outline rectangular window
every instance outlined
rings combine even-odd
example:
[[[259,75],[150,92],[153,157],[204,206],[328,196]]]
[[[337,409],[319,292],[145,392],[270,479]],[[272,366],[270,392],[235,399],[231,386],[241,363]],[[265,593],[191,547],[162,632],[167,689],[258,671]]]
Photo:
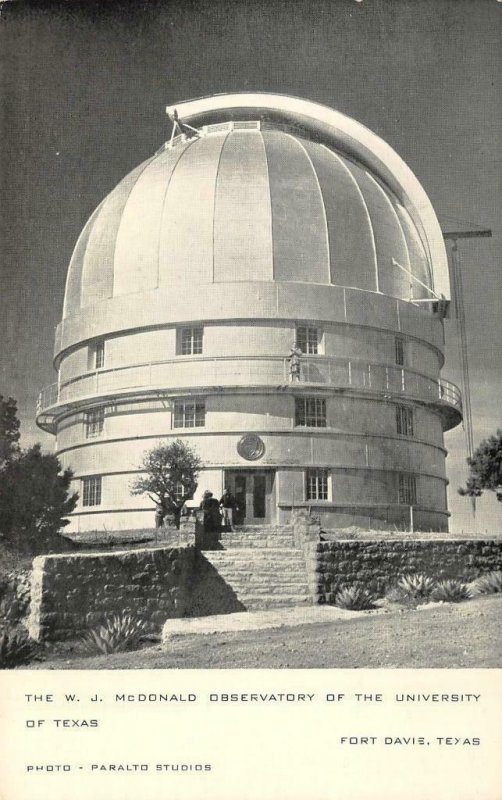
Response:
[[[395,341],[395,361],[396,365],[401,366],[405,366],[404,340],[396,336]]]
[[[398,503],[404,505],[417,505],[416,477],[413,475],[399,475],[398,494]]]
[[[173,428],[184,428],[203,427],[205,424],[205,401],[185,400],[187,401],[177,401],[174,403],[173,424]]]
[[[414,426],[413,409],[408,406],[400,405],[396,405],[396,425],[397,433],[405,436],[412,437],[414,436]]]
[[[185,492],[185,489],[182,483],[178,483],[175,485],[174,492],[174,499],[175,499],[177,503],[181,502]]]
[[[95,476],[91,477],[82,478],[82,492],[83,498],[82,502],[83,506],[96,506],[101,504],[102,488],[102,480],[101,476]]]
[[[177,355],[195,355],[202,354],[203,350],[203,326],[193,326],[191,327],[184,327],[177,330]]]
[[[105,345],[104,341],[101,341],[95,344],[95,369],[99,369],[104,367],[105,357]]]
[[[104,422],[104,414],[105,410],[103,406],[99,408],[93,409],[85,413],[85,434],[86,438],[91,438],[99,435],[103,432]]]
[[[101,340],[93,343],[88,347],[88,370],[96,370],[104,367],[105,359],[105,342]]]
[[[295,425],[306,427],[326,427],[326,400],[318,398],[311,398],[295,398]]]
[[[306,500],[328,500],[328,471],[324,469],[309,469],[306,473]]]
[[[296,346],[305,354],[318,354],[319,350],[320,338],[319,331],[316,327],[298,326],[296,333]]]

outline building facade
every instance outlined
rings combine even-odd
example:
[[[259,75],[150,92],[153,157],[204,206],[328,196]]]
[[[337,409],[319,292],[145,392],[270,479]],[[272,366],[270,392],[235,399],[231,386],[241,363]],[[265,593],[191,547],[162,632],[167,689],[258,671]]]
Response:
[[[40,426],[56,434],[59,459],[74,470],[79,499],[69,530],[99,530],[150,527],[154,509],[148,498],[131,496],[130,487],[146,449],[179,437],[194,447],[204,463],[195,502],[206,488],[219,497],[225,485],[236,495],[240,522],[254,524],[287,523],[294,507],[312,508],[327,526],[408,527],[412,518],[415,529],[447,530],[444,432],[462,420],[459,389],[439,376],[443,365],[443,318],[449,291],[447,259],[439,225],[425,193],[412,173],[390,147],[356,121],[323,106],[282,95],[220,95],[177,105],[179,119],[170,141],[122,180],[94,212],[78,240],[69,266],[62,321],[56,334],[55,361],[59,382],[41,393],[37,419]]]

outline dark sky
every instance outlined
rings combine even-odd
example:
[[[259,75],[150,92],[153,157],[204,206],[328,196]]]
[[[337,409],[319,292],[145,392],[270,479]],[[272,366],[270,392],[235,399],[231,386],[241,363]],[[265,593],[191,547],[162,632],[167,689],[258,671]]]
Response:
[[[471,377],[475,443],[501,426],[502,381],[500,376],[502,287],[501,251],[502,55],[502,3],[494,0],[226,0],[76,3],[45,3],[5,2],[0,5],[1,102],[0,123],[1,392],[18,398],[25,446],[38,438],[51,447],[51,438],[36,429],[33,421],[37,392],[56,378],[51,365],[54,329],[60,319],[66,270],[78,234],[95,206],[127,172],[154,152],[168,136],[165,104],[212,93],[252,90],[291,94],[326,103],[362,122],[390,143],[411,167],[427,191],[444,226],[453,218],[493,229],[493,238],[464,242],[461,246]],[[465,475],[462,429],[446,435],[453,529],[501,527],[502,511],[492,496],[481,500],[475,524],[469,516],[469,503],[455,494]],[[455,326],[450,321],[447,328],[447,362],[443,375],[460,383]]]

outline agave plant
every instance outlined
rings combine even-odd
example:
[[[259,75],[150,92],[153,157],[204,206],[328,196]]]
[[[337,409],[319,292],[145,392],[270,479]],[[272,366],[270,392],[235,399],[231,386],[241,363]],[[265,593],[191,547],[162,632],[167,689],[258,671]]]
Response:
[[[356,584],[352,584],[339,590],[335,597],[334,602],[336,606],[349,610],[365,610],[375,608],[376,595],[364,588]]]
[[[471,587],[473,594],[489,594],[502,593],[502,571],[493,571],[479,577],[472,582]]]
[[[390,600],[403,603],[408,602],[417,605],[425,603],[431,599],[431,595],[436,585],[433,579],[423,574],[403,575],[398,581],[395,587],[389,592],[388,596]]]
[[[84,651],[91,655],[109,654],[132,649],[137,645],[141,636],[146,632],[147,622],[129,614],[121,614],[105,618],[104,624],[90,630],[82,636],[81,641]]]
[[[459,602],[470,599],[472,597],[472,593],[468,585],[461,581],[454,579],[439,581],[434,589],[431,596],[434,601],[453,602]]]
[[[36,642],[29,637],[26,631],[22,630],[16,630],[10,631],[7,629],[0,634],[0,668],[7,669],[13,668],[20,665],[28,663],[38,654],[38,646]]]

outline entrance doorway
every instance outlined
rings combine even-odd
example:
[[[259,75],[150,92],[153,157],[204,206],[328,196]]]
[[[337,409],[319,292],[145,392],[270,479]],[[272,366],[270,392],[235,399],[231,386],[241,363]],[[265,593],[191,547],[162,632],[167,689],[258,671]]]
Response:
[[[239,471],[226,471],[225,476],[225,486],[234,495],[236,503],[236,509],[234,513],[234,521],[236,525],[251,524],[269,524],[272,518],[273,510],[273,500],[274,472],[270,470],[265,471],[251,470],[241,470]]]

